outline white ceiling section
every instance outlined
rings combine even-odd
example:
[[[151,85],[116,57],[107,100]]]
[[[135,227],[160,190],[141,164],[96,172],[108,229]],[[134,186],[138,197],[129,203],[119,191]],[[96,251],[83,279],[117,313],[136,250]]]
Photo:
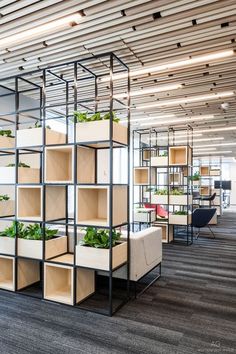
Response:
[[[33,0],[0,0],[0,7],[0,78],[83,58],[90,55],[112,51],[126,63],[135,74],[131,77],[131,90],[136,93],[132,96],[132,127],[147,128],[156,124],[160,129],[168,125],[168,120],[173,121],[187,119],[196,130],[203,130],[202,138],[209,138],[209,146],[211,137],[224,137],[218,143],[222,145],[217,147],[217,151],[232,151],[231,156],[236,156],[236,145],[229,145],[236,141],[236,59],[235,47],[236,33],[236,0],[126,0],[89,0],[85,1],[71,0],[45,0],[41,1]],[[77,25],[61,28],[56,32],[46,34],[13,44],[9,43],[7,48],[1,44],[1,40],[20,33],[76,13],[80,11],[83,16]],[[184,63],[180,65],[172,64],[216,53],[221,53],[232,50],[231,55],[215,59],[204,59],[195,64]],[[221,127],[235,126],[235,130],[221,130]],[[151,68],[167,66],[165,70],[151,69]],[[144,74],[137,71],[150,67]],[[166,85],[171,85],[170,90],[166,90]],[[211,134],[207,129],[214,129]],[[144,90],[140,95],[136,92]],[[211,114],[211,119],[206,118]],[[145,117],[150,118],[145,122]],[[167,102],[175,100],[171,104]],[[157,117],[151,120],[151,116]]]

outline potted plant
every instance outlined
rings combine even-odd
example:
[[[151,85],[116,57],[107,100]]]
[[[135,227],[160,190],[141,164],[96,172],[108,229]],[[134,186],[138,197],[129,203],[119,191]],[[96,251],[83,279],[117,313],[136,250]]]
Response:
[[[156,189],[152,195],[151,198],[151,203],[156,204],[168,204],[168,190],[166,188],[162,188],[160,189]]]
[[[45,259],[51,258],[67,252],[67,236],[58,236],[58,229],[49,229],[48,227],[42,228],[39,224],[35,224],[31,224],[24,228],[18,235],[18,255],[21,256],[37,259],[43,259],[43,239],[45,239]]]
[[[154,222],[156,219],[156,208],[149,208],[144,207],[140,208],[136,208],[134,211],[134,222],[141,222],[145,223]]]
[[[170,199],[169,197],[170,204],[175,205],[187,205],[188,203],[191,204],[192,202],[192,195],[189,195],[189,196],[183,192],[183,190],[176,188],[175,188],[170,191]]]
[[[164,151],[159,154],[161,155],[156,156],[152,156],[151,159],[151,166],[155,166],[153,167],[160,166],[167,166],[168,164],[168,152],[166,151]]]
[[[91,227],[85,228],[85,234],[83,239],[76,247],[76,265],[89,268],[109,271],[109,265],[110,239],[109,230],[98,229]],[[121,265],[127,261],[127,242],[121,242],[120,239],[121,234],[113,230],[112,235],[112,268],[114,269]]]
[[[14,255],[15,253],[15,244],[16,230],[16,226],[17,228],[18,234],[20,234],[22,233],[24,228],[24,224],[19,222],[13,221],[12,225],[5,228],[4,230],[0,232],[0,253],[11,255]]]
[[[195,184],[198,184],[199,180],[200,182],[201,176],[199,172],[195,172],[192,176],[189,176],[189,181],[192,181],[194,185]]]
[[[187,211],[181,210],[180,211],[176,211],[172,213],[170,213],[169,218],[169,224],[183,225],[187,225],[191,223],[191,213],[190,215]]]
[[[38,120],[33,127],[31,126],[25,129],[21,129],[16,131],[17,143],[17,147],[22,147],[39,146],[43,145],[43,128],[40,122]],[[64,144],[66,141],[66,134],[62,133],[52,130],[50,126],[46,125],[45,133],[46,145],[59,144]],[[29,133],[29,129],[31,129],[30,135]]]
[[[32,168],[28,165],[22,162],[18,162],[18,182],[21,183],[39,183],[39,169],[37,168]],[[15,184],[15,163],[11,163],[6,166],[2,167],[0,167],[0,184]]]
[[[76,141],[81,143],[86,142],[92,143],[93,142],[107,142],[110,138],[110,113],[107,113],[102,116],[100,112],[97,112],[91,115],[85,112],[74,111],[74,122],[76,122]],[[113,130],[113,141],[119,143],[123,144],[127,144],[127,127],[123,126],[124,125],[119,124],[120,119],[116,116],[115,112],[112,112]]]
[[[0,147],[3,148],[14,148],[15,144],[15,140],[11,130],[0,130]]]
[[[11,198],[6,194],[7,195],[0,195],[0,217],[7,216],[13,216],[14,214],[14,201],[9,199]]]

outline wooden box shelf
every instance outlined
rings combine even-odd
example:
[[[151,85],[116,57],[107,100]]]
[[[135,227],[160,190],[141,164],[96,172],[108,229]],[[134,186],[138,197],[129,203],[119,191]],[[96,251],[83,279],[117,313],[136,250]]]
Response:
[[[31,258],[36,259],[43,259],[43,241],[41,240],[29,240],[20,238],[19,237],[17,241],[18,243],[18,254],[19,256]],[[65,236],[60,236],[54,238],[50,240],[45,241],[45,259],[47,259],[58,256],[62,254],[67,252],[67,237]]]
[[[17,135],[17,147],[23,147],[38,146],[43,145],[43,129],[44,128],[40,127],[39,128],[25,129],[17,130],[16,137]],[[45,132],[46,136],[46,145],[59,144],[64,144],[66,141],[66,135],[62,133],[46,128]]]
[[[166,156],[156,156],[154,157],[155,156],[151,157],[151,165],[152,167],[167,166],[168,164],[168,157]]]
[[[25,220],[42,221],[42,186],[17,186],[17,219]],[[46,186],[46,220],[50,220],[61,219],[65,218],[66,192],[65,186]]]
[[[109,259],[110,261],[109,253],[109,249],[98,249],[93,247],[89,247],[80,245],[76,245],[76,265],[83,267],[92,268],[92,269],[109,271]],[[112,248],[112,270],[123,264],[127,261],[127,242],[122,242]]]
[[[149,161],[151,158],[151,150],[143,150],[143,160],[145,161]]]
[[[134,222],[139,222],[148,223],[152,222],[156,220],[156,210],[153,208],[136,208],[134,212]]]
[[[83,225],[99,226],[103,227],[105,226],[109,226],[109,204],[110,186],[77,186],[76,224]],[[122,224],[127,222],[127,186],[122,186],[115,185],[113,188],[113,226]]]
[[[96,159],[95,149],[93,148],[81,147],[81,146],[77,148],[77,182],[82,184],[83,183],[87,184],[91,183],[95,183],[95,167],[96,163],[95,159]]]
[[[155,222],[154,226],[156,227],[160,227],[162,232],[162,242],[165,243],[172,242],[173,240],[173,225],[168,225],[168,223]]]
[[[15,213],[15,201],[11,200],[6,200],[8,201],[0,201],[0,217],[13,216]]]
[[[39,183],[40,179],[40,170],[36,168],[35,168],[18,167],[18,183]],[[0,167],[0,184],[15,184],[16,180],[15,171],[15,167]]]
[[[191,148],[187,146],[173,146],[169,147],[169,165],[172,166],[184,165],[191,164],[192,162],[192,157]]]
[[[45,152],[45,183],[73,183],[73,164],[74,148],[71,146],[61,146],[59,147],[46,147]]]
[[[25,259],[18,259],[17,264],[17,290],[21,290],[40,281],[40,262],[35,260]]]
[[[92,146],[98,142],[107,142],[110,138],[110,120],[100,120],[102,121],[97,121],[82,123],[76,123],[76,141],[79,143],[86,143],[84,142],[90,143],[88,145]],[[128,128],[119,123],[113,122],[113,141],[119,144],[127,144],[128,139],[127,136]]]
[[[13,148],[15,147],[15,138],[13,138],[5,136],[0,136],[0,146],[1,150],[3,148],[8,148],[6,149]]]
[[[76,282],[77,286],[76,291],[76,303],[80,302],[86,298],[90,295],[94,293],[95,289],[95,278],[94,271],[86,269],[75,269],[74,267],[61,264],[44,263],[45,284],[44,289],[44,298],[48,300],[59,302],[71,305],[75,304],[73,298],[74,290],[74,272],[76,272]]]
[[[210,187],[208,186],[201,186],[200,189],[200,195],[205,196],[209,196],[210,194]]]
[[[15,238],[9,237],[2,237],[1,235],[0,240],[0,254],[13,255],[15,255]]]
[[[210,169],[210,176],[220,176],[221,172],[220,169]]]
[[[187,225],[191,224],[191,219],[192,221],[191,214],[185,215],[178,215],[170,213],[169,216],[169,224],[174,225]]]
[[[134,185],[149,185],[149,167],[135,167],[134,170]]]
[[[0,289],[2,289],[14,291],[15,289],[14,281],[15,279],[15,275],[14,268],[15,260],[13,257],[1,256],[0,257]]]
[[[169,176],[169,184],[176,185],[181,184],[181,174],[177,172],[178,173],[172,172],[174,173],[170,173]]]
[[[38,220],[42,220],[42,187],[40,186],[34,187],[36,186],[28,186],[20,187],[18,185],[17,190],[17,218],[21,219],[22,220],[33,220],[37,221]]]
[[[172,205],[185,205],[192,204],[192,195],[170,195],[169,199],[169,203]]]
[[[168,195],[164,195],[152,194],[151,197],[151,204],[164,205],[168,204]]]
[[[200,169],[200,175],[203,176],[209,176],[210,174],[210,168],[207,166],[201,166]]]

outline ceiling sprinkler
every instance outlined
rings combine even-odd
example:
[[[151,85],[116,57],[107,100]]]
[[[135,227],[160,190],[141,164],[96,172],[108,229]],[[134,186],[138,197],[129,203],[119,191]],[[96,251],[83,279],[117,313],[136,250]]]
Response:
[[[224,110],[228,110],[229,106],[229,103],[225,102],[221,104],[221,108]]]

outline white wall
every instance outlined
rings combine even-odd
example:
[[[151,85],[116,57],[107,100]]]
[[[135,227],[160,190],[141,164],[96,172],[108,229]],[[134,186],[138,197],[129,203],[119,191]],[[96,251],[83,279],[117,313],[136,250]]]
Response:
[[[231,205],[236,205],[236,162],[234,163],[229,164],[229,180],[231,180],[231,184],[232,188],[230,197],[230,201]]]

